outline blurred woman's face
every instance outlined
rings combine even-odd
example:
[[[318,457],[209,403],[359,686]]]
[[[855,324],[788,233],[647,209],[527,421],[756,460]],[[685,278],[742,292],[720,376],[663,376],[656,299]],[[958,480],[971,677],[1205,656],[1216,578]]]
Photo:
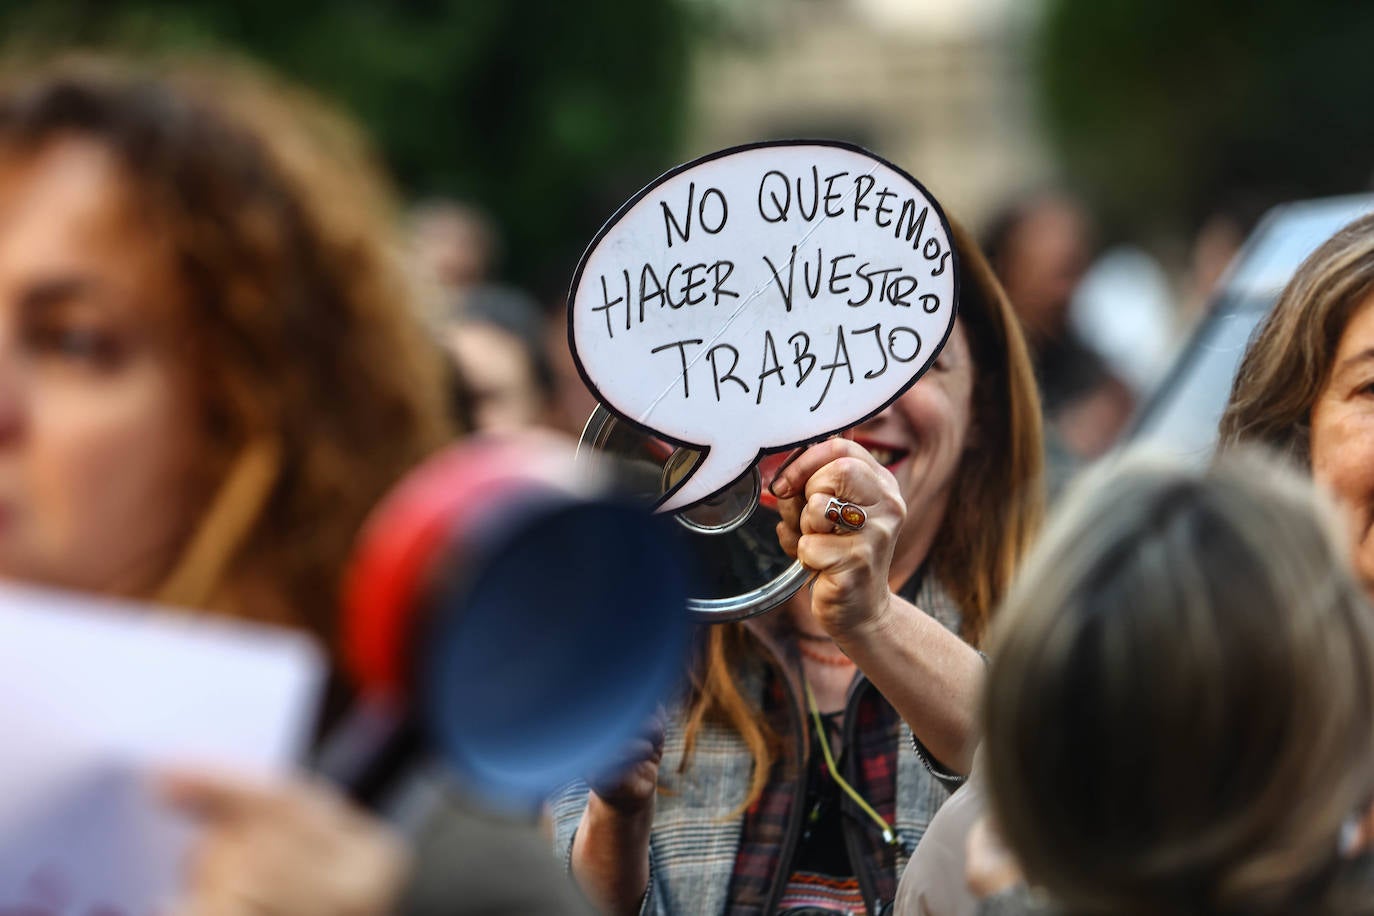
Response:
[[[1358,306],[1342,334],[1329,378],[1311,413],[1311,463],[1314,478],[1334,493],[1345,512],[1353,540],[1355,566],[1368,592],[1374,595],[1374,296]]]
[[[886,410],[852,431],[852,438],[871,452],[896,478],[908,509],[907,521],[897,544],[897,555],[903,554],[903,541],[910,538],[923,521],[927,529],[939,528],[949,493],[968,441],[972,422],[972,400],[975,368],[963,323],[957,320],[945,346],[931,369]]]
[[[533,364],[525,347],[516,336],[490,324],[466,321],[453,327],[448,332],[447,341],[458,370],[469,387],[473,401],[473,414],[477,430],[505,432],[539,425],[544,418],[545,411]]]
[[[110,593],[146,595],[164,578],[188,534],[194,415],[189,360],[180,354],[173,321],[181,302],[169,255],[143,223],[116,161],[98,143],[65,137],[51,141],[32,152],[0,154],[0,578]]]

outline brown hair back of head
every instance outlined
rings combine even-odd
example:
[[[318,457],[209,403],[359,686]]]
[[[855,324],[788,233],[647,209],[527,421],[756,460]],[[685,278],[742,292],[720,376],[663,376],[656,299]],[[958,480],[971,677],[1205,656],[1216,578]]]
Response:
[[[1308,482],[1252,455],[1231,452],[1210,470],[1137,458],[1097,470],[1070,491],[1011,591],[994,631],[985,699],[983,761],[994,817],[1029,878],[1072,913],[1315,914],[1337,866],[1338,837],[1345,819],[1369,804],[1374,778],[1374,619],[1345,563],[1333,510],[1321,505]]]

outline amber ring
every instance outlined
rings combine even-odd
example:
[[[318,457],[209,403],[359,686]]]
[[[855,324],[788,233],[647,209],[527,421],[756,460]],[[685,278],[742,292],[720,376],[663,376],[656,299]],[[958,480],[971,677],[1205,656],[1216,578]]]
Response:
[[[851,531],[857,531],[863,528],[866,521],[866,513],[863,508],[850,502],[831,497],[827,502],[824,514],[826,518],[840,529]]]

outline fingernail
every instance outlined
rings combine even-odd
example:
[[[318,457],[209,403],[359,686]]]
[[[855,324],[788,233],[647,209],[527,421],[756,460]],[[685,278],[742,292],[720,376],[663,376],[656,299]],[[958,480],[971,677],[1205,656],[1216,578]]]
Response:
[[[792,494],[792,489],[789,483],[775,478],[769,485],[770,492],[776,497],[782,499],[790,498]]]

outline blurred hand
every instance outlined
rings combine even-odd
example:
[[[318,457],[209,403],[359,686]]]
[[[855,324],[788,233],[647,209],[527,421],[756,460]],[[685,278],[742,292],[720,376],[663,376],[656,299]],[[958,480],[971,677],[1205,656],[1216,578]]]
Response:
[[[770,488],[777,498],[782,519],[776,528],[782,549],[818,575],[812,587],[812,612],[828,634],[838,640],[881,619],[888,609],[890,597],[889,572],[897,537],[907,513],[896,479],[861,446],[847,439],[836,438],[811,446],[777,476]],[[826,505],[831,497],[856,504],[865,510],[867,519],[860,531],[837,530],[825,516]]]
[[[651,807],[657,789],[658,775],[664,749],[666,713],[661,709],[648,721],[642,734],[629,742],[618,759],[605,768],[609,777],[591,780],[590,785],[595,795],[609,807],[623,814],[635,814]]]
[[[970,890],[976,899],[983,899],[997,894],[1025,882],[1019,865],[1009,850],[1005,846],[988,816],[984,815],[974,823],[967,840],[965,877]]]
[[[193,854],[186,895],[176,912],[185,916],[235,916],[248,913],[300,916],[370,916],[392,912],[408,870],[408,855],[402,842],[386,826],[359,810],[329,787],[300,780],[267,784],[232,777],[191,773],[173,773],[162,778],[164,794],[172,805],[201,823],[206,830]]]
[[[573,840],[570,863],[575,881],[591,901],[607,914],[638,914],[649,881],[649,849],[659,768],[663,754],[665,713],[661,710],[647,722],[644,732],[625,746],[618,765],[607,767],[610,778],[589,780],[592,791]]]
[[[1374,805],[1372,805],[1357,816],[1352,818],[1342,831],[1340,851],[1344,858],[1354,859],[1369,851],[1374,845]]]

